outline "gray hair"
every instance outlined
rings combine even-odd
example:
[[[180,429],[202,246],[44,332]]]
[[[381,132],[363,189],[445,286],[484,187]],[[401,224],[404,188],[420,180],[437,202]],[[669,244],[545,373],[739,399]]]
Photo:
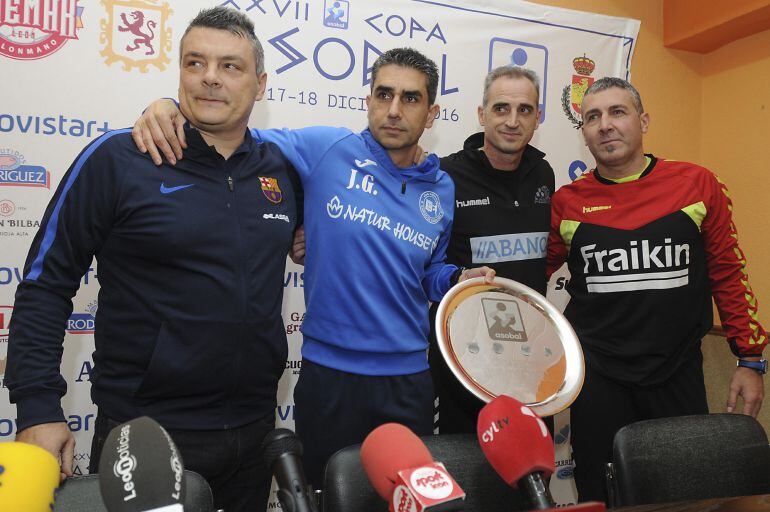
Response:
[[[633,103],[638,113],[640,114],[644,113],[644,110],[639,92],[631,83],[623,79],[615,77],[604,77],[597,80],[584,92],[583,100],[589,95],[593,94],[612,88],[618,88],[628,91],[632,97]]]
[[[492,69],[486,76],[484,81],[483,106],[486,106],[488,99],[488,91],[493,82],[502,77],[526,79],[530,81],[536,90],[537,96],[537,102],[539,105],[540,93],[540,81],[538,75],[531,69],[515,66],[506,65]]]
[[[251,44],[256,66],[256,74],[261,75],[264,71],[264,51],[260,42],[255,33],[255,28],[253,22],[244,14],[236,10],[220,6],[202,10],[190,23],[184,33],[180,42],[180,53],[182,45],[181,43],[192,28],[198,27],[225,30],[239,37],[245,38]]]
[[[374,63],[372,67],[372,71],[371,86],[373,87],[375,82],[377,73],[383,66],[390,65],[395,65],[414,69],[424,74],[426,78],[429,105],[433,105],[436,99],[438,84],[438,69],[434,61],[418,51],[411,48],[394,48],[383,53]]]

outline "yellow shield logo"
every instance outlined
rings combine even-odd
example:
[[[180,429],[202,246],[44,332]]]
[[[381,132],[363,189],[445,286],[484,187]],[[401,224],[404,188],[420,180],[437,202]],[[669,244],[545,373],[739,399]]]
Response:
[[[171,28],[167,27],[169,15],[173,12],[167,3],[158,6],[158,0],[100,0],[107,13],[107,18],[101,20],[101,29],[100,42],[106,45],[101,52],[107,66],[120,61],[123,65],[123,71],[129,71],[137,67],[142,73],[148,72],[149,66],[152,65],[163,71],[170,62],[168,55],[171,49]]]

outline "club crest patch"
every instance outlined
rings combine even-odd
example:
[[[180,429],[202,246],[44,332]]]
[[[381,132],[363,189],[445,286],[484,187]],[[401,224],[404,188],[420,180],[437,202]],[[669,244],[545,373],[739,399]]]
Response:
[[[280,203],[282,200],[282,193],[279,186],[278,182],[276,178],[268,177],[259,177],[259,180],[262,192],[269,201],[276,204]]]

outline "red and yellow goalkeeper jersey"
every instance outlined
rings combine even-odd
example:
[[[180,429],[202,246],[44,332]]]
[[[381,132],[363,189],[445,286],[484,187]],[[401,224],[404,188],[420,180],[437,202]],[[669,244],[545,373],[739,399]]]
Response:
[[[611,378],[632,383],[655,384],[668,378],[685,358],[696,357],[700,341],[713,325],[711,301],[712,294],[733,353],[740,356],[759,355],[768,341],[757,317],[757,300],[749,285],[744,256],[738,245],[736,229],[732,221],[732,205],[726,188],[712,172],[695,164],[657,159],[650,155],[650,163],[638,180],[621,183],[610,182],[593,170],[557,191],[552,200],[552,218],[548,249],[548,276],[566,261],[571,275],[567,289],[571,297],[565,313],[581,340],[589,365]]]

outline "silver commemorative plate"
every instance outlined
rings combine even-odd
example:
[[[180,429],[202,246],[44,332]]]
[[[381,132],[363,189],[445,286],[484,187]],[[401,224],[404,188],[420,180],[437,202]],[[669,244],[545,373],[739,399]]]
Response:
[[[582,386],[585,372],[583,354],[576,334],[564,316],[538,292],[518,282],[496,277],[492,285],[486,284],[483,278],[475,278],[459,283],[449,290],[439,305],[435,326],[439,348],[451,371],[467,390],[483,401],[488,402],[502,394],[511,396],[524,403],[541,416],[553,415],[568,407],[577,396]]]

